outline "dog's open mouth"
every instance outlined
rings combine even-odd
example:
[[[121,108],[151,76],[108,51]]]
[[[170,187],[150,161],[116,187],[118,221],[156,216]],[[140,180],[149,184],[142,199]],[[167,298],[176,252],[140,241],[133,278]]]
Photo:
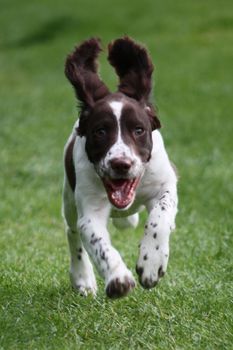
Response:
[[[119,209],[123,209],[127,207],[133,200],[135,195],[135,191],[139,182],[140,178],[128,179],[115,179],[103,178],[103,183],[107,192],[109,200],[115,207]]]

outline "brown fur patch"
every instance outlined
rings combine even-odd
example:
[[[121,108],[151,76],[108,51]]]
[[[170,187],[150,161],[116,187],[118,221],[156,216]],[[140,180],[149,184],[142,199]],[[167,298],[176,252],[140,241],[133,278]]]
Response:
[[[73,159],[73,150],[76,137],[74,136],[68,145],[66,149],[65,156],[65,169],[69,184],[70,184],[71,188],[74,192],[76,184],[76,182],[75,171]]]

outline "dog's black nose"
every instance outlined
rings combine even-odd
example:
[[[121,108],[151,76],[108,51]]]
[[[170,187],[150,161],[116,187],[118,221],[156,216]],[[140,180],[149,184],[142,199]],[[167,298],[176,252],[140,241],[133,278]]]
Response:
[[[130,159],[126,158],[115,158],[110,161],[110,162],[112,169],[118,173],[124,173],[124,174],[128,172],[132,165],[132,161]]]

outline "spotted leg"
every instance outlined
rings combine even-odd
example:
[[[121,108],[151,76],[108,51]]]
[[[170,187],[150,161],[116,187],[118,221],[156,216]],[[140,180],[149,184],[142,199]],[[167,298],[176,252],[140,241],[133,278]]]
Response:
[[[86,209],[82,216],[78,219],[78,224],[83,242],[98,271],[105,281],[106,289],[106,293],[109,297],[113,298],[125,296],[135,285],[135,282],[132,274],[126,266],[117,250],[112,246],[109,238],[109,234],[106,228],[109,210],[103,209],[97,213],[90,208],[86,208]]]
[[[70,277],[71,283],[74,289],[78,291],[82,295],[86,295],[90,293],[95,295],[97,290],[96,280],[91,262],[81,240],[80,235],[77,229],[77,211],[74,200],[73,193],[68,184],[65,180],[63,195],[63,214],[66,226],[66,230],[67,234],[70,252]]]
[[[136,268],[136,271],[139,276],[140,284],[145,288],[151,288],[155,286],[166,271],[169,257],[169,237],[171,232],[175,227],[175,218],[177,211],[177,200],[176,185],[166,185],[160,193],[158,199],[149,203],[148,205],[149,215],[145,228],[144,237],[141,239],[139,256]]]

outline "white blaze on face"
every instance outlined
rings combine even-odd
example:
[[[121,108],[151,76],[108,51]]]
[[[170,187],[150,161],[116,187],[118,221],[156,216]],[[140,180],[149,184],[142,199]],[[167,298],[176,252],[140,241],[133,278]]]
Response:
[[[116,116],[118,123],[119,124],[120,119],[122,111],[123,106],[123,102],[119,101],[113,101],[109,103],[110,106],[112,110],[114,115]]]
[[[113,113],[117,120],[118,128],[118,134],[116,143],[112,146],[108,153],[109,154],[111,155],[111,159],[115,158],[126,157],[132,160],[134,160],[135,156],[132,152],[129,146],[125,144],[122,138],[120,121],[122,113],[123,106],[124,106],[123,102],[119,101],[113,101],[109,103],[109,104],[113,112]]]

